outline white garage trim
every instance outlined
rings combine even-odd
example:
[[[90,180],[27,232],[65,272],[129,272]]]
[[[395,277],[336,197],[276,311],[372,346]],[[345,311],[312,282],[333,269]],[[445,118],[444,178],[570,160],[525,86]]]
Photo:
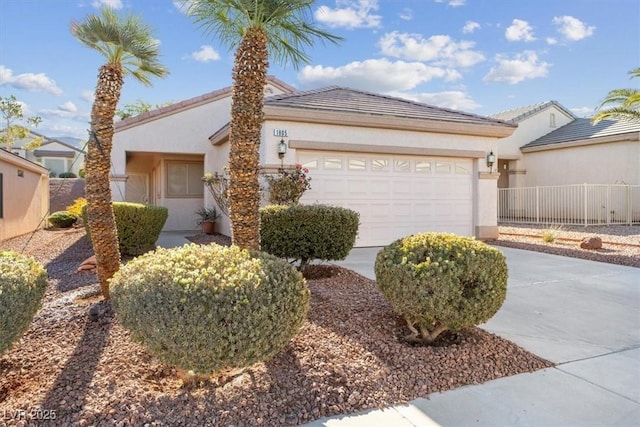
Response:
[[[308,168],[312,187],[302,198],[302,203],[319,203],[340,206],[355,210],[360,214],[360,227],[356,246],[379,246],[386,245],[399,238],[420,232],[430,231],[449,232],[467,236],[473,236],[474,159],[427,156],[417,156],[370,153],[349,153],[334,151],[304,150],[297,149],[297,162]]]
[[[289,140],[289,147],[295,149],[318,150],[326,150],[346,152],[395,154],[425,156],[455,157],[468,158],[485,158],[485,151],[473,150],[463,150],[443,149],[424,147],[403,147],[342,143],[313,141],[295,140]]]

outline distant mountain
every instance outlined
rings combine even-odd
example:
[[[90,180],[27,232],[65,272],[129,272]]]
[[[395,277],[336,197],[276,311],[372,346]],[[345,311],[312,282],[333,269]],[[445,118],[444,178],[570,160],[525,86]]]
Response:
[[[83,147],[85,141],[81,139],[73,137],[66,136],[63,136],[59,137],[54,137],[52,138],[60,141],[75,146],[73,147],[82,148],[82,145]]]

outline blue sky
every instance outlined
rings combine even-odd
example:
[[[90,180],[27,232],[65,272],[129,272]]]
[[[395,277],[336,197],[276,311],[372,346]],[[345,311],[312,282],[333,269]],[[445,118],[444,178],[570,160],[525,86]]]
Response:
[[[636,0],[318,0],[312,10],[317,24],[345,38],[340,46],[319,44],[310,49],[311,63],[298,69],[271,64],[269,73],[302,90],[337,85],[403,97],[430,104],[485,115],[554,99],[580,116],[589,115],[611,88],[637,87],[638,81],[629,80],[627,72],[640,65],[640,3]],[[102,57],[75,40],[69,30],[71,20],[81,20],[102,5],[108,5],[122,12],[139,14],[154,30],[155,37],[159,40],[163,63],[171,73],[166,79],[154,81],[154,87],[145,87],[130,78],[125,81],[120,106],[140,99],[153,104],[184,100],[230,85],[234,53],[204,33],[170,0],[0,0],[0,96],[15,95],[24,105],[26,113],[44,118],[37,131],[51,137],[62,136],[86,137],[91,106],[91,99]]]

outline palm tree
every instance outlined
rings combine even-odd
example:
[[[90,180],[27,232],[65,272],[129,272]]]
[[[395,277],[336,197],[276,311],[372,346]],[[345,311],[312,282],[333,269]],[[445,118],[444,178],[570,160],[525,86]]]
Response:
[[[259,229],[259,149],[262,125],[264,120],[263,105],[264,92],[270,56],[283,65],[290,63],[295,67],[309,62],[309,58],[304,52],[304,47],[312,46],[315,39],[337,43],[341,38],[315,27],[310,19],[313,0],[185,0],[187,11],[206,32],[218,38],[231,49],[236,49],[232,76],[233,80],[232,103],[229,139],[230,143],[229,172],[229,204],[233,243],[243,248],[259,249],[260,238]]]
[[[83,22],[71,22],[71,32],[80,42],[102,54],[106,59],[106,63],[100,67],[91,116],[90,138],[86,160],[86,189],[88,224],[96,257],[98,278],[104,299],[109,298],[108,281],[118,269],[120,264],[120,254],[114,216],[111,205],[110,172],[114,118],[125,76],[130,74],[145,85],[151,85],[150,76],[163,77],[169,73],[158,61],[158,42],[152,38],[151,30],[136,16],[120,17],[109,8],[103,8],[99,14],[89,14]]]
[[[615,89],[610,91],[600,106],[599,112],[592,119],[592,123],[595,124],[604,119],[612,118],[616,119],[636,121],[640,121],[640,90],[636,89]],[[640,67],[630,71],[631,78],[640,77]],[[601,110],[606,105],[610,105],[617,104],[617,106]]]

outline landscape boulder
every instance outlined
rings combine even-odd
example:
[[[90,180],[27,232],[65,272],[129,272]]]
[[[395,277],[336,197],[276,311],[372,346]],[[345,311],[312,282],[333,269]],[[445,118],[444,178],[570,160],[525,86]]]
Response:
[[[586,237],[584,238],[583,238],[580,244],[580,248],[584,249],[593,250],[602,248],[602,239],[599,237]]]

